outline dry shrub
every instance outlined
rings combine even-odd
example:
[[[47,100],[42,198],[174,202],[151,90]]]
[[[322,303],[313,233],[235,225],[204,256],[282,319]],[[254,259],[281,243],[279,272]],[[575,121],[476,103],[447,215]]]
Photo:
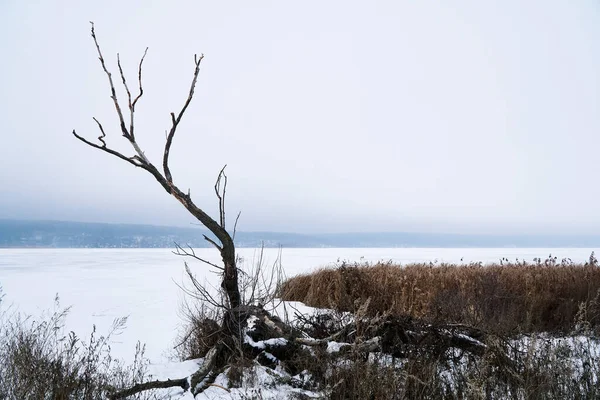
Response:
[[[187,296],[180,306],[180,313],[185,322],[180,331],[174,347],[173,355],[178,359],[185,360],[201,358],[220,341],[229,340],[222,325],[225,315],[229,306],[227,296],[222,287],[214,287],[207,283],[200,282],[186,263],[186,271],[189,281],[179,286]],[[281,301],[276,296],[276,288],[281,285],[285,277],[281,259],[281,249],[274,261],[270,265],[264,254],[264,247],[260,247],[249,262],[240,257],[236,259],[239,274],[238,281],[242,304],[246,306],[261,307],[267,310],[274,310]],[[178,254],[185,255],[185,251],[182,247],[178,247]],[[229,343],[230,347],[240,347],[240,343]]]
[[[181,360],[197,359],[205,356],[209,350],[215,346],[221,337],[221,327],[217,321],[221,318],[219,312],[212,309],[205,303],[198,304],[193,306],[187,303],[181,308],[187,321],[185,328],[179,335],[178,342],[174,348],[176,357]]]
[[[374,353],[367,359],[359,357],[351,358],[349,362],[329,362],[322,384],[329,393],[328,398],[349,400],[370,399],[509,399],[522,400],[563,399],[594,399],[600,396],[598,381],[600,377],[600,367],[597,361],[600,349],[598,341],[581,336],[562,338],[550,338],[543,335],[534,336],[513,341],[500,338],[489,342],[489,349],[482,357],[450,349],[441,353],[418,347],[407,349],[406,356],[401,359]]]
[[[520,262],[485,265],[477,263],[459,265],[453,264],[413,264],[402,266],[389,263],[342,265],[334,269],[321,269],[311,274],[294,277],[283,283],[279,290],[283,299],[302,302],[313,307],[328,308],[344,311],[352,311],[355,304],[371,299],[368,312],[372,315],[389,311],[397,315],[405,315],[434,322],[450,322],[468,324],[494,333],[545,332],[567,332],[574,329],[578,313],[583,305],[589,323],[597,327],[600,323],[600,305],[593,301],[600,289],[600,268],[592,255],[590,262],[583,264],[574,264],[566,260],[559,264],[555,258],[531,263]]]
[[[327,379],[330,384],[330,392],[328,398],[333,400],[360,399],[385,400],[397,400],[406,398],[401,388],[404,380],[402,369],[397,366],[389,365],[382,359],[377,359],[367,360],[358,358],[347,364],[332,364]]]
[[[144,348],[138,344],[134,364],[126,366],[111,357],[109,342],[111,335],[124,328],[125,318],[116,320],[111,331],[105,336],[98,336],[94,329],[88,340],[82,340],[73,333],[64,334],[64,322],[69,309],[61,309],[56,298],[54,311],[39,318],[25,317],[17,313],[8,315],[0,311],[0,399],[15,400],[36,400],[41,399],[72,400],[103,400],[113,391],[139,383],[145,378],[147,361],[144,357]],[[146,395],[137,395],[137,399],[150,398]]]

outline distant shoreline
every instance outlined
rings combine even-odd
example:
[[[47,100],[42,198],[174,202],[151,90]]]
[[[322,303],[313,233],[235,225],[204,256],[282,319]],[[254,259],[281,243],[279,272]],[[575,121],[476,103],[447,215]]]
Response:
[[[600,235],[490,235],[400,232],[335,233],[331,234],[304,234],[280,232],[238,232],[236,236],[236,246],[242,248],[255,248],[259,247],[274,248],[280,247],[287,248],[591,248],[600,247]],[[201,236],[208,232],[199,228],[189,228],[126,224],[91,223],[82,222],[21,220],[0,219],[0,248],[32,249],[41,248],[71,248],[75,249],[132,248],[173,248],[175,243],[196,248],[211,247]]]

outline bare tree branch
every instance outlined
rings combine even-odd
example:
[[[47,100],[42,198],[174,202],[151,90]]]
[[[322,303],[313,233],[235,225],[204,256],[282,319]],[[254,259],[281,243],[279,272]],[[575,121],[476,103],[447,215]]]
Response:
[[[131,141],[134,140],[130,135],[127,129],[125,124],[123,115],[117,96],[111,73],[107,70],[106,64],[96,37],[94,23],[90,21],[91,27],[91,35],[94,41],[99,57],[102,67],[108,79],[111,91],[111,99],[112,99],[119,118],[122,135]]]
[[[259,277],[263,266],[264,246],[263,242],[260,249],[259,258],[258,262],[255,262],[253,267],[254,271],[252,271],[254,276],[251,279],[251,291],[249,300],[251,304],[254,302],[255,298],[256,289],[258,285],[259,281]]]
[[[148,47],[146,47],[146,48],[138,66],[138,77],[139,89],[139,93],[134,100],[132,104],[132,109],[134,110],[137,102],[142,96],[143,94],[142,79],[142,66],[143,62],[145,59],[148,49]],[[133,137],[133,131],[132,133],[131,131],[132,135]]]
[[[142,97],[143,93],[142,78],[142,65],[148,50],[148,46],[144,52],[139,64],[138,71],[139,93],[136,98],[132,102],[132,96],[128,86],[126,80],[121,64],[120,57],[119,53],[117,53],[117,61],[118,67],[124,88],[125,88],[128,98],[128,105],[130,113],[130,123],[129,132],[132,141],[135,141],[134,128],[134,124],[135,106],[138,100]]]
[[[186,288],[180,284],[175,281],[176,286],[183,291],[183,293],[193,299],[208,303],[209,304],[216,309],[225,309],[226,307],[213,298],[213,300],[209,300],[210,296],[205,296],[205,293],[195,292]],[[197,287],[195,283],[194,285],[195,289]],[[198,288],[202,286],[198,284]]]
[[[199,283],[195,276],[191,271],[189,267],[186,262],[184,262],[185,270],[187,275],[193,286],[195,290],[189,289],[181,284],[173,280],[176,286],[184,292],[188,296],[195,299],[208,303],[217,309],[222,309],[226,308],[221,302],[216,300],[205,286]],[[219,291],[212,286],[211,286],[215,291]]]
[[[241,211],[239,211],[237,216],[235,220],[232,237],[232,240],[235,241],[235,237],[236,235],[238,222],[241,215]]]
[[[198,76],[200,69],[200,65],[204,55],[202,54],[199,59],[195,54],[194,59],[195,67],[192,81],[187,99],[184,104],[177,117],[172,111],[171,115],[172,125],[167,137],[163,157],[163,168],[165,177],[168,182],[172,184],[172,177],[168,163],[171,145],[178,126],[183,116],[193,97]]]
[[[73,134],[76,138],[90,146],[106,152],[132,164],[137,167],[144,167],[144,161],[140,159],[136,156],[131,157],[127,157],[120,153],[107,147],[106,148],[106,143],[101,139],[105,136],[98,137],[104,145],[99,145],[91,142],[77,134],[75,130],[73,130]]]
[[[220,251],[222,251],[223,250],[221,246],[220,246],[214,241],[212,239],[205,235],[203,235],[203,238],[210,243]]]
[[[215,193],[219,201],[219,211],[220,223],[221,227],[225,229],[225,199],[227,183],[227,177],[224,171],[227,166],[226,164],[220,171],[216,180],[214,187]],[[221,181],[223,178],[223,186],[221,191]]]
[[[155,389],[160,389],[174,387],[181,387],[182,389],[187,391],[190,387],[189,383],[188,378],[180,378],[182,379],[160,381],[158,380],[137,384],[127,389],[116,392],[108,396],[108,400],[114,400],[123,399],[134,395],[143,391]]]
[[[167,388],[179,386],[184,390],[190,389],[194,397],[199,394],[207,388],[211,386],[215,386],[228,391],[228,389],[220,385],[211,383],[206,378],[214,369],[217,357],[223,348],[223,344],[219,342],[212,348],[207,353],[202,364],[197,371],[189,377],[173,380],[169,380],[161,381],[157,380],[134,385],[130,388],[116,392],[108,396],[108,400],[117,400],[132,396],[143,391],[155,389]]]
[[[128,140],[134,148],[139,157],[149,164],[149,163],[143,151],[139,147],[133,135],[133,114],[134,112],[130,106],[131,114],[130,120],[131,124],[131,131],[128,131],[125,122],[122,110],[119,103],[111,73],[107,69],[106,64],[96,37],[94,23],[90,21],[91,25],[91,35],[94,41],[102,67],[108,79],[111,92],[111,98],[113,101],[119,120],[121,131],[123,136],[128,139]],[[120,65],[120,59],[118,62],[121,73],[122,80],[130,99],[131,96],[129,90],[126,84],[125,78]],[[143,60],[146,54],[145,52],[140,63],[140,72]],[[140,86],[141,84],[141,71],[140,73]]]
[[[196,255],[196,254],[194,250],[191,246],[188,246],[189,250],[183,248],[176,242],[175,241],[176,251],[172,251],[173,254],[181,256],[185,256],[190,257],[209,265],[217,269],[222,271],[224,268],[204,259]]]
[[[131,93],[128,87],[125,76],[123,72],[122,65],[121,67],[120,55],[121,54],[117,53],[117,63],[119,71],[122,81],[122,83],[126,91],[128,99],[128,104],[130,112],[130,126],[129,133],[131,136],[133,140],[135,140],[135,136],[131,133],[131,131],[133,127],[133,115],[135,115],[131,112],[132,106],[132,98]]]
[[[106,136],[105,132],[101,123],[94,117],[93,118],[93,119],[97,124],[101,132],[101,134],[98,138],[98,139],[102,144],[103,146],[101,147],[106,147],[106,143],[104,140],[104,139]]]

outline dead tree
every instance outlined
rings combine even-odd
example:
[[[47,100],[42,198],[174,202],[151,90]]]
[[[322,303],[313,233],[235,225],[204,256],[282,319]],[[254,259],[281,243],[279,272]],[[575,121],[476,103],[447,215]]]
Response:
[[[238,272],[234,242],[226,228],[225,203],[227,180],[224,167],[218,173],[214,189],[218,201],[219,209],[218,221],[210,216],[192,200],[189,189],[186,193],[175,184],[169,166],[169,157],[172,144],[178,128],[193,98],[203,56],[194,55],[194,69],[187,98],[178,113],[171,112],[171,126],[167,133],[162,160],[162,166],[157,167],[148,159],[136,140],[135,123],[136,106],[144,93],[142,81],[142,68],[147,52],[147,47],[140,60],[137,71],[137,93],[134,97],[131,92],[117,52],[117,63],[120,79],[127,97],[128,118],[125,114],[124,108],[118,98],[112,73],[108,69],[95,33],[94,24],[91,22],[91,33],[101,66],[107,78],[110,91],[110,97],[117,113],[121,135],[131,144],[133,155],[128,156],[108,146],[105,139],[107,135],[104,127],[98,119],[93,118],[99,130],[98,143],[88,140],[73,130],[72,134],[79,140],[88,145],[118,158],[151,174],[164,190],[182,204],[188,212],[213,234],[216,240],[203,234],[205,240],[219,251],[223,262],[221,266],[209,262],[184,251],[181,255],[189,255],[219,270],[222,275],[221,286],[226,298],[226,304],[221,305],[225,310],[222,323],[224,340],[219,343],[207,353],[204,364],[190,378],[192,391],[195,395],[206,386],[206,378],[214,369],[218,359],[227,359],[222,353],[227,350],[231,352],[233,344],[239,344],[241,333],[240,325],[250,316],[252,308],[248,308],[243,304],[238,279]],[[153,381],[113,393],[110,398],[122,398],[151,388],[178,386],[185,387],[182,379],[163,381]],[[195,286],[198,284],[186,267],[186,269]],[[178,251],[183,249],[178,245]]]
[[[194,56],[194,71],[187,99],[178,114],[171,112],[171,126],[168,132],[164,149],[162,163],[162,171],[150,162],[136,140],[135,123],[135,118],[136,105],[143,95],[142,74],[142,67],[148,48],[144,53],[140,60],[138,67],[138,93],[134,98],[129,88],[118,54],[117,62],[120,78],[127,95],[127,107],[129,111],[129,119],[125,117],[122,107],[117,95],[112,74],[108,69],[96,36],[93,23],[91,29],[91,35],[94,41],[102,68],[107,77],[113,102],[119,121],[121,135],[130,143],[134,151],[134,155],[127,156],[107,146],[105,139],[106,135],[105,129],[99,120],[94,118],[100,132],[98,139],[99,143],[92,142],[79,135],[73,129],[73,135],[81,141],[90,146],[119,158],[150,173],[163,188],[169,194],[179,201],[188,211],[192,215],[216,237],[217,242],[204,234],[204,238],[219,251],[223,262],[223,267],[212,266],[219,268],[222,272],[222,279],[221,286],[227,297],[229,309],[234,310],[241,306],[241,298],[238,283],[238,272],[236,264],[235,246],[232,238],[226,229],[225,221],[225,200],[227,181],[224,168],[219,172],[214,188],[219,204],[219,218],[218,222],[193,202],[189,191],[185,192],[175,185],[169,166],[169,154],[175,135],[185,113],[193,98],[203,56]]]
[[[269,351],[267,362],[271,362],[274,354],[280,362],[290,358],[299,352],[310,355],[306,348],[325,345],[333,340],[345,342],[343,348],[362,353],[381,351],[390,354],[403,352],[396,347],[419,346],[428,341],[459,348],[478,354],[483,354],[487,348],[485,344],[460,331],[458,327],[438,329],[408,321],[381,318],[369,321],[369,336],[356,340],[356,325],[352,323],[324,338],[318,339],[313,338],[301,329],[294,328],[273,317],[261,307],[242,303],[234,242],[226,228],[225,203],[227,180],[224,167],[218,174],[214,188],[219,206],[218,222],[193,202],[189,191],[185,192],[175,185],[169,166],[169,154],[175,135],[185,113],[193,98],[203,56],[194,56],[194,69],[187,99],[178,113],[171,112],[171,125],[168,131],[163,153],[162,166],[157,167],[148,159],[136,140],[135,117],[136,105],[144,94],[142,82],[142,67],[148,48],[139,61],[137,73],[137,94],[133,96],[128,85],[118,53],[117,62],[120,79],[127,96],[128,119],[118,98],[112,74],[107,67],[92,24],[91,33],[101,66],[108,80],[110,95],[118,117],[121,135],[131,144],[133,155],[128,156],[107,146],[105,128],[97,118],[93,118],[99,130],[98,143],[88,140],[73,130],[73,135],[85,144],[116,157],[151,174],[164,190],[182,204],[188,212],[213,234],[216,240],[204,234],[204,239],[219,251],[223,262],[222,266],[207,261],[197,256],[191,247],[189,251],[178,245],[176,254],[189,256],[220,270],[222,274],[221,288],[225,294],[226,304],[218,304],[224,309],[220,341],[206,353],[203,363],[196,372],[189,377],[173,380],[145,382],[123,390],[109,389],[108,399],[122,399],[145,390],[179,386],[185,390],[190,389],[194,396],[208,387],[215,376],[226,365],[228,358],[240,354],[244,357],[250,357],[260,363],[261,355]],[[206,290],[200,287],[185,266],[197,289],[210,303]],[[340,351],[341,358],[346,352]],[[248,320],[249,324],[243,325]]]

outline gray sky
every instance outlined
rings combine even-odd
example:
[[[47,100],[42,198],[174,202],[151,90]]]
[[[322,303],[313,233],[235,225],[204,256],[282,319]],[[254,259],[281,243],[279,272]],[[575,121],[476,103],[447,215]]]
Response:
[[[176,136],[171,155],[174,180],[183,189],[190,188],[196,203],[213,213],[216,203],[211,189],[220,166],[228,163],[230,221],[241,208],[240,229],[306,232],[393,231],[508,233],[595,233],[600,223],[598,164],[600,136],[600,4],[596,1],[333,1],[273,2],[143,1],[31,1],[3,0],[0,4],[0,127],[2,147],[0,158],[0,218],[21,218],[140,223],[187,226],[191,221],[184,209],[164,192],[148,173],[82,144],[70,134],[72,129],[93,140],[99,134],[91,117],[96,116],[109,132],[108,145],[131,152],[120,135],[105,76],[98,62],[87,22],[95,20],[97,35],[111,69],[116,74],[116,52],[120,52],[129,80],[135,81],[137,63],[146,45],[149,49],[144,71],[145,93],[137,108],[137,138],[149,157],[159,166],[170,112],[179,110],[185,98],[193,70],[193,53],[205,53],[195,98]]]

